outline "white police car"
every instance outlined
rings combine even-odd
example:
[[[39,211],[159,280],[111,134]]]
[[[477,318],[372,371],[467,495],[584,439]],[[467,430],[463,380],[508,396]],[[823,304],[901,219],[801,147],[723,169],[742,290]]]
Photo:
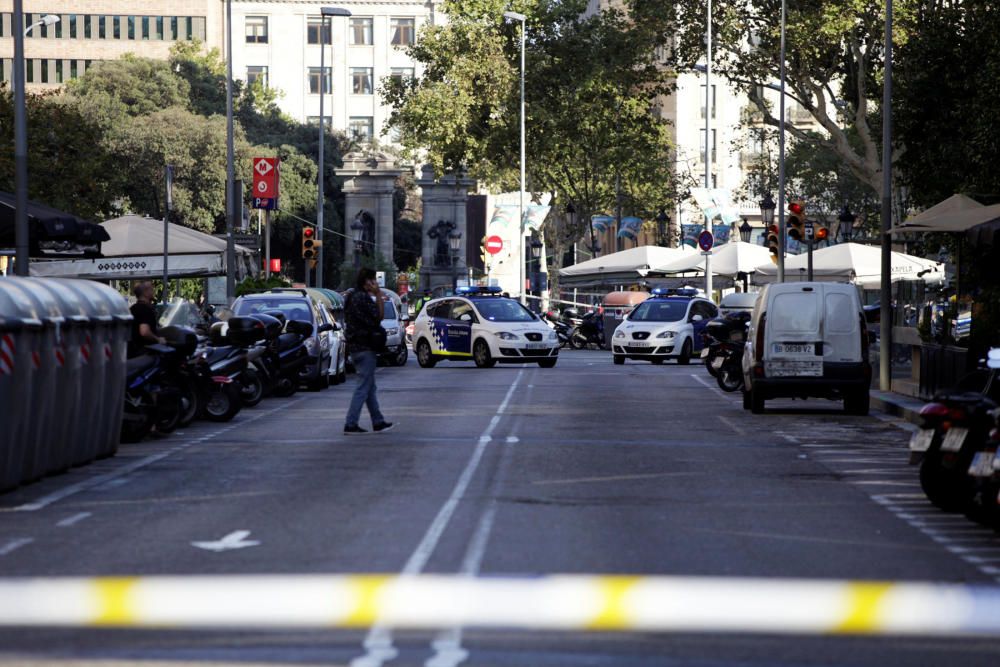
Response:
[[[679,364],[688,364],[694,353],[703,347],[702,332],[709,321],[718,315],[718,309],[710,300],[695,296],[695,290],[657,288],[652,291],[650,298],[636,306],[616,329],[612,338],[612,351],[614,364],[624,364],[626,359],[650,361],[655,364],[661,364],[665,359],[675,358]]]
[[[558,359],[559,343],[554,331],[517,301],[500,296],[501,289],[488,287],[460,287],[456,295],[428,301],[414,322],[413,343],[418,362],[424,368],[433,367],[439,360],[474,361],[478,367],[492,367],[497,363],[537,363],[544,368],[554,367]]]

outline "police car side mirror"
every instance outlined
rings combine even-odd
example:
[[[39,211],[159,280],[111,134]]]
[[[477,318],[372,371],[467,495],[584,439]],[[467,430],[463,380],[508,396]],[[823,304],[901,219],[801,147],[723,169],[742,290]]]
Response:
[[[462,314],[459,318],[459,321],[470,323],[473,321],[472,315],[468,313],[464,313],[466,314]]]

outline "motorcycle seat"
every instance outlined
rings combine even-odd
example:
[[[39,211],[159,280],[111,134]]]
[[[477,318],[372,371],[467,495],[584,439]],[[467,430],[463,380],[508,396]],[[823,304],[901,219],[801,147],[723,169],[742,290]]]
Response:
[[[209,364],[213,364],[226,358],[232,355],[237,348],[233,346],[221,346],[219,347],[211,348],[210,350],[206,351],[204,359]]]
[[[141,355],[127,360],[126,365],[126,372],[128,377],[133,377],[140,374],[151,367],[156,363],[155,357],[148,355]]]

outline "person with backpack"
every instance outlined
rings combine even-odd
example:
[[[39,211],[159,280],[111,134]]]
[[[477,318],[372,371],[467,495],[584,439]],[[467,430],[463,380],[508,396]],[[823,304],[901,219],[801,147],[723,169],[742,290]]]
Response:
[[[394,425],[384,418],[378,402],[375,375],[378,353],[385,349],[386,333],[381,324],[384,317],[384,297],[376,279],[374,269],[362,268],[357,275],[355,287],[348,296],[345,305],[346,334],[348,349],[358,380],[346,417],[344,429],[344,434],[363,434],[369,432],[359,425],[362,406],[367,405],[372,422],[372,430],[379,433],[388,430]]]

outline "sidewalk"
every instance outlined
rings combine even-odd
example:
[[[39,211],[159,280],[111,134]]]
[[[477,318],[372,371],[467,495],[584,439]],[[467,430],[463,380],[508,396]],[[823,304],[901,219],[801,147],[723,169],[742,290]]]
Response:
[[[919,411],[926,403],[920,399],[893,392],[885,392],[872,389],[870,392],[872,408],[876,409],[888,414],[902,418],[914,424],[920,424]]]

